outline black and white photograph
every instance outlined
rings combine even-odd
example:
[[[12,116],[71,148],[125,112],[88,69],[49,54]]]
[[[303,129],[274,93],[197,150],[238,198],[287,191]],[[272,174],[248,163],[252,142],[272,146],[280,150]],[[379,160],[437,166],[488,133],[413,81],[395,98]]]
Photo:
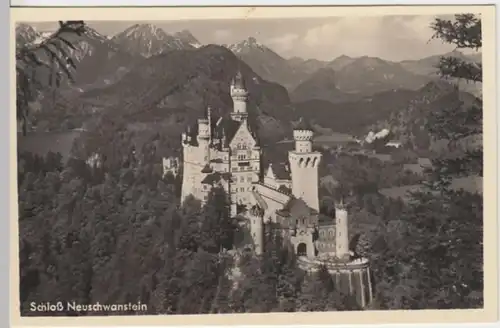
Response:
[[[483,42],[481,13],[462,11],[436,15],[406,14],[340,15],[330,7],[331,16],[291,18],[123,20],[24,20],[15,22],[16,91],[19,312],[21,317],[122,316],[352,311],[484,309],[485,303],[483,228]]]

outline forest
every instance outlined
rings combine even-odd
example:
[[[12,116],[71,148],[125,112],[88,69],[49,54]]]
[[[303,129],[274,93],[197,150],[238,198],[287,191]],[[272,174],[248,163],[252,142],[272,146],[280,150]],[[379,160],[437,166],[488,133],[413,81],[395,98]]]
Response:
[[[214,189],[206,205],[202,207],[193,199],[179,207],[179,178],[162,175],[160,158],[166,154],[179,152],[172,136],[156,133],[141,137],[130,129],[127,121],[114,112],[100,118],[75,144],[72,159],[62,163],[62,155],[50,153],[43,157],[28,153],[18,153],[19,250],[21,315],[97,315],[91,312],[38,313],[30,311],[30,303],[72,301],[82,304],[99,303],[104,304],[143,303],[149,307],[146,312],[112,314],[167,314],[325,311],[361,310],[355,301],[336,286],[325,268],[314,274],[306,274],[297,267],[294,256],[273,228],[265,232],[265,251],[260,257],[244,251],[235,258],[236,246],[245,232],[241,225],[230,218],[226,198],[221,190]],[[461,152],[459,157],[437,157],[422,179],[427,188],[413,195],[410,203],[388,199],[376,192],[390,177],[390,169],[366,159],[355,157],[344,158],[332,169],[342,189],[333,192],[346,192],[352,196],[349,206],[351,235],[361,235],[354,251],[370,259],[374,274],[375,302],[367,309],[442,309],[479,308],[483,306],[483,195],[448,189],[450,178],[474,171],[482,176],[482,150]],[[455,107],[431,114],[429,132],[432,137],[455,141],[474,133],[482,133],[482,102],[470,106]],[[437,19],[434,25],[436,36],[463,47],[481,48],[481,40],[470,36],[480,32],[480,20],[472,15],[457,15],[455,21]],[[443,74],[479,79],[477,72],[443,58],[441,65]],[[88,166],[84,159],[97,152],[104,156],[100,167]],[[392,183],[416,177],[396,175],[391,178]],[[240,278],[236,284],[232,280],[235,265],[239,268]]]

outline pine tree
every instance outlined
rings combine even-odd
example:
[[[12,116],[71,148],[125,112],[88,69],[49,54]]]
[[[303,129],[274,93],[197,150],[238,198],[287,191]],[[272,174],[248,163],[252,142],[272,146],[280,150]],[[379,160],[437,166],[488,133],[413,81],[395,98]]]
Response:
[[[38,98],[38,93],[48,86],[51,87],[55,86],[59,87],[64,77],[72,81],[74,77],[75,63],[69,50],[75,48],[74,44],[67,39],[70,34],[82,35],[87,30],[84,21],[59,21],[59,29],[48,38],[39,44],[35,45],[24,45],[16,50],[16,97],[17,119],[22,125],[23,131],[23,135],[26,135],[30,103]],[[48,70],[49,76],[47,81],[40,79],[37,72],[42,67]]]
[[[448,149],[433,160],[433,167],[427,171],[429,177],[427,185],[435,190],[444,191],[449,187],[453,178],[475,174],[482,177],[483,157],[482,147],[467,147],[463,145],[471,139],[482,140],[482,99],[476,98],[472,105],[468,106],[463,104],[433,112],[429,122],[428,129],[435,140],[448,140]],[[472,14],[455,15],[455,20],[436,19],[431,26],[435,33],[433,37],[455,46],[459,49],[470,49],[478,51],[482,48],[481,27],[481,19]],[[469,83],[482,83],[482,64],[454,57],[442,57],[438,66],[439,71],[443,79],[463,80]]]

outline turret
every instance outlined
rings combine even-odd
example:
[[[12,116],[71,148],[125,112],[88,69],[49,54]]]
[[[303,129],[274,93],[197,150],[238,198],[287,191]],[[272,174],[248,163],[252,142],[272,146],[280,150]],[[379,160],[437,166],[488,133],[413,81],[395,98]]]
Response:
[[[311,126],[305,122],[304,118],[300,118],[299,123],[295,127],[293,132],[293,136],[295,141],[295,151],[298,153],[307,153],[312,152],[313,130]]]
[[[343,260],[347,260],[350,259],[349,245],[348,232],[348,214],[346,206],[343,204],[342,200],[339,205],[338,203],[335,208],[336,232],[335,247],[336,245],[336,257]]]
[[[262,254],[263,250],[263,238],[264,234],[263,229],[263,222],[264,210],[257,205],[254,205],[250,210],[250,230],[254,246],[254,250],[257,255]]]
[[[319,211],[318,180],[318,168],[322,155],[318,152],[312,151],[313,130],[302,118],[294,129],[293,134],[295,142],[295,149],[289,152],[289,159],[292,181],[292,193],[297,198],[303,199],[308,206],[314,210]]]
[[[231,83],[230,89],[230,93],[233,100],[233,111],[231,114],[232,119],[239,121],[247,117],[248,113],[247,112],[247,105],[248,93],[246,87],[245,82],[242,75],[239,70],[236,75],[233,79]]]

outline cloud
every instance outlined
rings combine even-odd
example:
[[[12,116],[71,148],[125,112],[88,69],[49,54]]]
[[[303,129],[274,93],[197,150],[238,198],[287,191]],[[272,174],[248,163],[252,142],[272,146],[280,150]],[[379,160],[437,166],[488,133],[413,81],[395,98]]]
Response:
[[[283,53],[283,54],[287,53],[291,51],[298,45],[297,42],[299,39],[299,34],[288,33],[282,36],[274,37],[264,41],[268,46],[279,53]]]
[[[314,49],[317,54],[324,59],[329,60],[343,54],[350,56],[376,56],[392,60],[400,60],[426,56],[450,50],[447,46],[436,40],[430,41],[433,34],[430,25],[434,18],[433,16],[351,16],[340,18],[336,21],[327,23],[311,28],[304,33],[303,38],[304,48]],[[307,57],[312,55],[308,50],[304,49],[303,56]]]
[[[232,34],[231,30],[227,29],[219,29],[214,32],[214,36],[213,37],[216,43],[220,43],[221,44],[231,42],[229,41],[232,35]]]

